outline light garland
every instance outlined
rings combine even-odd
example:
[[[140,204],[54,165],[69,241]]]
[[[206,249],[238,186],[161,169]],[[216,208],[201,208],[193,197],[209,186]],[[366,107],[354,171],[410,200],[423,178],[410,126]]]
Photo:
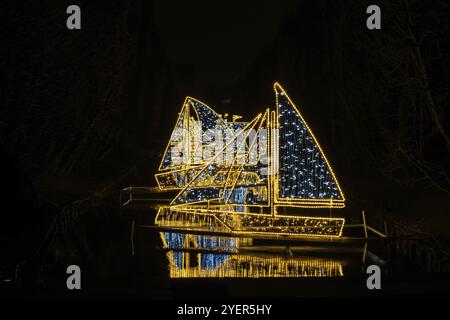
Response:
[[[206,215],[211,214],[231,232],[258,233],[334,237],[341,237],[345,220],[341,218],[283,216],[278,213],[279,207],[318,208],[345,208],[345,198],[329,162],[316,138],[295,105],[280,85],[275,83],[276,106],[274,111],[269,109],[249,122],[229,122],[204,103],[191,97],[186,98],[160,165],[160,172],[155,175],[159,188],[163,190],[178,190],[179,192],[170,205],[171,210]],[[173,162],[179,150],[181,163]],[[250,136],[251,130],[256,130],[257,134]],[[203,137],[198,143],[198,135]],[[233,120],[240,117],[233,115]]]

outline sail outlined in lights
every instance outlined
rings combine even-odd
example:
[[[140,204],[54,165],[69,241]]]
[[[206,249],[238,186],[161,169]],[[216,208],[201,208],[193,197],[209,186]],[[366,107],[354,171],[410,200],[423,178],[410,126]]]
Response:
[[[231,187],[235,185],[235,181],[239,176],[238,170],[239,166],[236,162],[246,141],[251,129],[256,125],[263,115],[259,114],[241,130],[236,134],[233,139],[222,148],[217,154],[212,157],[207,165],[201,169],[198,173],[178,194],[172,201],[170,205],[172,206],[206,202],[216,200],[223,200],[225,195],[226,188]],[[217,161],[226,151],[233,144],[232,152],[233,156],[232,163],[224,167],[222,160]]]
[[[161,161],[159,168],[160,173],[155,175],[159,188],[166,190],[178,190],[184,188],[206,165],[208,161],[208,150],[215,150],[219,146],[224,144],[227,138],[234,136],[234,132],[229,124],[220,117],[217,113],[204,103],[194,98],[188,96],[185,100],[170,138]],[[220,131],[222,135],[221,141],[215,141],[216,137],[213,131]]]
[[[301,114],[297,108],[281,86],[276,82],[274,86],[276,97],[276,109],[278,117],[278,147],[278,159],[279,163],[278,168],[278,175],[276,199],[276,203],[301,204],[306,207],[311,206],[319,206],[323,205],[329,207],[341,208],[345,206],[345,199],[342,191],[331,167],[320,145]]]
[[[225,142],[226,135],[233,135],[233,131],[229,125],[212,109],[206,104],[189,96],[185,98],[182,109],[179,114],[176,124],[166,148],[159,167],[159,171],[170,169],[178,169],[180,165],[174,165],[171,157],[173,148],[178,144],[183,145],[182,155],[183,159],[183,164],[188,165],[197,165],[206,164],[198,160],[202,158],[203,146],[194,144],[193,134],[201,135],[209,130],[214,130],[221,127],[224,134],[223,138]],[[193,120],[197,120],[201,123],[201,127],[196,128],[193,124]],[[186,135],[187,132],[194,132],[190,135]],[[214,143],[214,141],[207,141],[210,143]],[[210,136],[214,139],[214,135]],[[191,112],[191,107],[194,112]]]

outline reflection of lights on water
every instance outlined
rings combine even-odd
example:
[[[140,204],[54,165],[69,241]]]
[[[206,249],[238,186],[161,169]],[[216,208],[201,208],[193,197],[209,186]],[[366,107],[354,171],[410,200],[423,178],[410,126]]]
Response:
[[[227,251],[236,251],[237,243],[239,239],[236,238],[195,235],[189,235],[177,233],[172,233],[167,232],[161,233],[166,248],[188,248],[192,247],[197,248],[221,248]],[[200,268],[207,269],[213,269],[217,267],[227,259],[227,255],[223,254],[203,254],[199,254],[198,259]],[[171,252],[171,263],[173,263],[176,268],[183,269],[191,261],[190,256],[180,251]]]
[[[194,235],[184,234],[172,232],[165,232],[164,235],[165,241],[165,245],[167,245],[167,248],[189,248],[191,243],[197,248],[236,248],[239,240],[238,238],[225,237],[213,236]]]
[[[339,261],[316,258],[295,258],[273,257],[263,257],[252,255],[234,254],[232,248],[237,248],[242,241],[250,241],[246,239],[184,234],[174,233],[160,233],[166,249],[200,249],[213,250],[218,248],[222,248],[230,253],[216,252],[218,253],[205,252],[173,251],[167,252],[167,257],[169,261],[169,274],[171,278],[235,277],[240,278],[290,277],[343,277],[343,264]]]
[[[298,259],[287,259],[276,257],[266,258],[244,255],[212,254],[181,252],[168,252],[167,256],[169,260],[169,274],[171,278],[214,278],[218,277],[255,278],[290,277],[339,277],[343,276],[342,264],[337,261],[314,259],[296,260]],[[192,263],[191,255],[194,255],[201,262],[193,266],[188,263]]]

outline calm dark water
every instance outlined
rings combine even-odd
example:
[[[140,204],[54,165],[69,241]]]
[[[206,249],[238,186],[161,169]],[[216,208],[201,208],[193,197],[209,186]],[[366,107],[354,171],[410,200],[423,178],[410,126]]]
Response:
[[[9,297],[54,298],[62,299],[83,298],[168,299],[282,298],[309,297],[363,297],[376,295],[386,297],[412,296],[441,297],[448,294],[449,277],[447,273],[428,272],[395,249],[400,246],[394,241],[382,240],[368,243],[346,244],[334,244],[291,243],[240,238],[211,236],[170,232],[161,232],[145,227],[154,223],[155,211],[147,208],[116,212],[108,206],[83,215],[65,232],[56,236],[50,253],[39,273],[37,285],[2,283],[0,295]],[[72,264],[79,265],[82,271],[82,290],[75,292],[66,290],[66,267]],[[372,264],[380,265],[382,273],[382,290],[372,291],[366,288],[366,267]]]
[[[390,256],[385,243],[364,244],[354,245],[307,245],[299,243],[289,245],[238,238],[206,236],[175,233],[158,233],[157,247],[162,249],[164,259],[161,268],[166,274],[170,289],[175,298],[199,297],[203,298],[224,297],[275,297],[279,298],[300,297],[348,297],[378,295],[438,295],[445,294],[447,290],[443,278],[439,275],[418,271],[417,266],[403,258]],[[366,267],[372,264],[378,264],[382,271],[382,289],[379,293],[368,290],[366,284]],[[137,242],[136,246],[145,245]],[[145,229],[136,232],[146,232]]]
[[[140,260],[151,253],[158,252],[158,264],[151,267],[153,271],[156,267],[159,273],[163,273],[169,294],[174,298],[186,298],[199,297],[203,298],[226,297],[349,297],[375,295],[445,295],[448,291],[446,284],[450,283],[447,275],[423,271],[422,267],[396,250],[399,244],[394,241],[383,240],[350,244],[287,242],[169,232],[158,232],[138,225],[154,224],[154,214],[145,214],[135,220],[134,258]],[[366,267],[373,264],[380,266],[382,274],[382,290],[375,292],[367,289],[366,282],[368,276]]]

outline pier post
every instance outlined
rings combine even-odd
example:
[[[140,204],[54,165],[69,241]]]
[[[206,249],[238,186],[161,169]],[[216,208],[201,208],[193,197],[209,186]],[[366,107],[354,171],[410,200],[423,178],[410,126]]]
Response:
[[[368,238],[367,226],[366,221],[365,212],[363,209],[362,212],[363,226],[364,228],[365,238]]]
[[[131,231],[131,253],[133,257],[135,255],[134,244],[134,236],[135,226],[135,222],[136,221],[132,220]]]

